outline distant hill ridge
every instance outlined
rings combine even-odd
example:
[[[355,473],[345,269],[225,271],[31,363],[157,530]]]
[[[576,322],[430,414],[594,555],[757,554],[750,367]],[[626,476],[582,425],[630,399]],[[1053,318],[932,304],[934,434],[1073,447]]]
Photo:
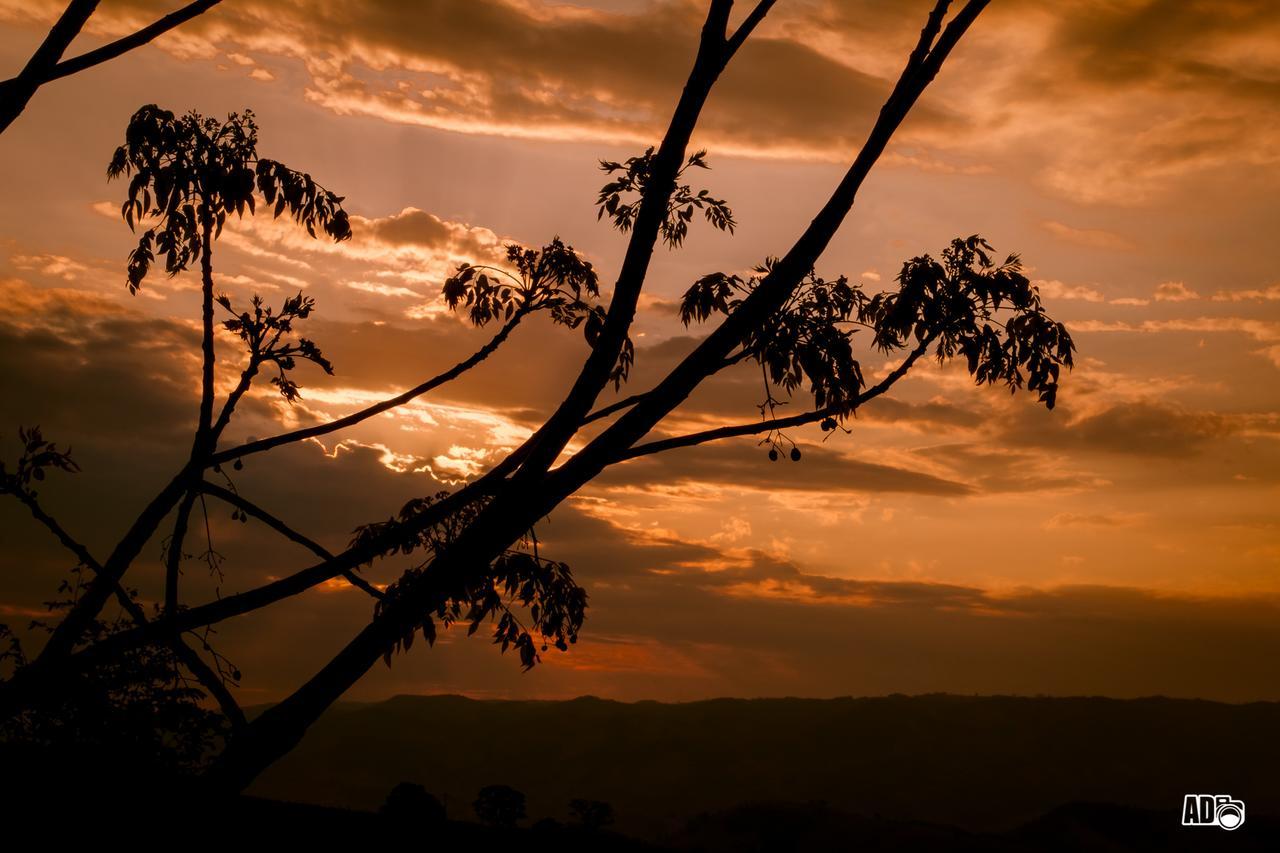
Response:
[[[979,831],[1005,831],[1074,801],[1108,803],[1166,812],[1175,823],[1184,793],[1228,793],[1245,800],[1251,815],[1280,815],[1280,702],[1231,703],[1150,697],[1144,699],[932,695],[833,699],[716,699],[682,703],[620,702],[589,697],[567,700],[477,700],[455,695],[399,696],[377,703],[340,705],[321,720],[296,751],[262,777],[252,792],[263,796],[354,808],[376,808],[395,782],[417,781],[446,800],[451,817],[467,817],[477,789],[491,783],[509,784],[527,793],[530,817],[565,818],[569,800],[580,796],[612,803],[620,830],[644,837],[661,838],[699,813],[728,810],[745,803],[826,803],[842,812],[939,823]]]

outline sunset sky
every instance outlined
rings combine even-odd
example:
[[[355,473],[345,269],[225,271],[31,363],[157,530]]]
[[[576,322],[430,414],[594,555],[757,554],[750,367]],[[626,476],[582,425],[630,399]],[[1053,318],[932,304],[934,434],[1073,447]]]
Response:
[[[792,432],[805,458],[775,463],[749,438],[619,464],[556,511],[539,531],[546,553],[568,562],[592,597],[582,642],[524,675],[484,639],[455,633],[376,668],[351,695],[365,700],[403,692],[522,697],[606,696],[620,699],[954,692],[1196,696],[1229,700],[1280,699],[1280,10],[1270,0],[1090,0],[1062,5],[995,0],[970,31],[874,172],[817,271],[888,289],[903,261],[975,232],[1025,260],[1050,312],[1073,332],[1080,356],[1051,413],[1027,395],[974,387],[963,370],[925,365],[828,441],[816,425]],[[84,473],[50,478],[40,499],[100,556],[188,454],[199,393],[198,278],[152,275],[136,297],[125,289],[124,258],[136,240],[118,215],[126,187],[106,180],[106,166],[133,110],[146,103],[218,116],[251,107],[261,128],[259,149],[347,197],[355,238],[335,247],[267,216],[230,223],[214,252],[217,286],[242,301],[257,291],[276,303],[301,289],[319,303],[305,330],[335,363],[335,377],[300,368],[303,399],[291,408],[264,384],[228,428],[232,443],[344,414],[417,383],[468,355],[489,338],[445,309],[440,284],[458,262],[494,260],[511,240],[536,248],[558,235],[590,258],[609,289],[627,240],[595,216],[599,158],[623,159],[658,141],[691,63],[705,4],[691,0],[228,1],[129,56],[42,88],[0,142],[0,452],[16,457],[18,425],[39,423],[50,438],[73,447]],[[905,60],[931,3],[864,0],[780,0],[715,89],[695,138],[713,168],[694,177],[732,205],[741,227],[730,236],[696,221],[684,249],[657,251],[634,332],[638,363],[624,394],[648,388],[695,343],[673,310],[679,295],[703,273],[740,272],[787,250],[844,172]],[[537,427],[565,393],[587,351],[581,336],[537,320],[466,378],[350,432],[249,459],[235,481],[242,492],[336,551],[357,524],[388,518],[409,498],[452,487],[486,469]],[[371,615],[365,594],[336,582],[269,610],[218,626],[218,646],[243,669],[245,703],[274,700],[328,659]],[[70,562],[16,502],[0,503],[0,621],[23,626],[52,595]],[[310,554],[210,505],[211,537],[226,559],[223,595],[308,566]],[[671,434],[758,418],[759,372],[744,366],[704,387],[662,427]],[[63,5],[47,0],[0,0],[0,77],[17,73]],[[174,7],[150,0],[106,0],[72,53],[133,30]],[[158,536],[127,578],[153,601],[162,572]],[[214,597],[215,583],[196,560],[185,567],[192,602]],[[230,337],[219,339],[223,388],[239,374]],[[394,580],[408,563],[387,559],[366,572],[377,583]],[[885,358],[865,353],[865,372],[882,376]]]

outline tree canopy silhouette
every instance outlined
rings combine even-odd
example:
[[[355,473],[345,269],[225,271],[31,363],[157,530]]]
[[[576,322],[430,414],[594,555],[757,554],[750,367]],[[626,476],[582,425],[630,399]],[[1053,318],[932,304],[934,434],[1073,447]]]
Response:
[[[614,822],[613,808],[609,803],[592,799],[576,798],[569,803],[570,814],[586,829],[592,831],[596,831],[610,825]]]
[[[446,820],[445,808],[435,796],[425,790],[423,786],[416,783],[400,782],[390,791],[379,813],[398,828],[426,831],[433,829]]]
[[[506,785],[488,785],[480,790],[473,804],[473,809],[480,822],[493,827],[508,829],[513,827],[526,817],[526,799],[523,793]]]
[[[575,642],[587,611],[587,597],[566,565],[541,552],[538,522],[606,469],[638,457],[737,436],[760,436],[770,459],[801,457],[787,430],[817,422],[827,434],[845,428],[861,406],[890,389],[924,359],[963,366],[976,384],[1031,390],[1052,409],[1062,366],[1071,367],[1074,346],[1065,327],[1050,318],[1014,254],[1000,259],[982,236],[959,237],[938,254],[908,259],[888,292],[871,293],[845,276],[824,277],[815,268],[854,204],[859,189],[894,133],[987,2],[970,0],[948,18],[948,0],[937,1],[868,136],[829,198],[790,249],[762,261],[750,276],[713,271],[691,284],[679,306],[684,324],[708,330],[685,357],[652,387],[603,405],[601,395],[627,381],[636,356],[629,334],[656,246],[681,247],[699,213],[714,228],[731,233],[737,223],[727,202],[685,181],[709,167],[705,152],[686,153],[703,106],[722,72],[774,4],[759,0],[735,30],[728,25],[733,0],[711,0],[691,71],[661,143],[629,161],[601,163],[610,180],[596,197],[600,215],[627,237],[627,248],[606,301],[596,269],[557,236],[541,248],[509,246],[505,265],[463,264],[442,284],[445,303],[475,326],[498,329],[475,353],[413,388],[331,422],[227,447],[220,444],[237,405],[265,367],[286,401],[300,396],[292,371],[303,361],[333,371],[317,345],[294,333],[316,306],[300,294],[274,310],[258,297],[240,309],[215,289],[213,245],[230,214],[286,213],[312,236],[342,241],[352,232],[340,198],[306,175],[257,156],[255,120],[249,111],[218,121],[143,106],[131,122],[109,174],[130,179],[122,215],[131,228],[146,225],[128,264],[127,287],[136,292],[160,257],[171,276],[199,262],[202,287],[202,394],[191,455],[101,564],[42,509],[29,485],[37,470],[75,468],[62,451],[36,443],[4,483],[92,574],[38,656],[16,669],[0,691],[0,710],[11,712],[71,678],[140,648],[167,646],[223,708],[233,730],[206,774],[212,782],[238,791],[299,742],[311,724],[373,666],[460,622],[472,633],[488,623],[502,652],[513,648],[527,670],[552,646],[562,651]],[[413,499],[391,517],[359,527],[345,550],[333,554],[238,492],[233,475],[252,456],[305,439],[336,432],[419,397],[481,365],[529,315],[543,310],[558,326],[583,332],[589,350],[570,388],[540,428],[491,469],[457,489]],[[202,633],[218,623],[265,607],[342,576],[374,598],[369,621],[323,667],[282,701],[246,722],[228,688],[236,683]],[[239,520],[255,519],[312,553],[319,561],[260,586],[200,603],[183,602],[179,582],[189,515],[209,499],[225,501]],[[660,430],[667,416],[705,381],[743,362],[758,366],[762,383],[758,416],[696,433],[668,435]],[[144,545],[170,517],[164,604],[149,620],[120,583]],[[214,311],[220,307],[245,350],[242,374],[214,417]],[[136,612],[131,625],[103,633],[92,628],[112,596]],[[358,571],[375,560],[400,562],[400,577],[384,591],[370,586]],[[870,385],[859,352],[894,357],[897,365]],[[805,399],[799,414],[778,416],[779,402]],[[210,542],[205,557],[214,571],[222,569]]]

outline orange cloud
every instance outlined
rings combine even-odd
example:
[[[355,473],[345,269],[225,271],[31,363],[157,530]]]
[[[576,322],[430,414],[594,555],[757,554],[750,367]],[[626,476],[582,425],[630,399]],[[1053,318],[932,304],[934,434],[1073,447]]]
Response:
[[[1045,220],[1040,223],[1042,228],[1055,237],[1065,242],[1090,248],[1113,250],[1130,250],[1135,248],[1134,241],[1115,233],[1101,229],[1089,228],[1078,228],[1052,220]]]

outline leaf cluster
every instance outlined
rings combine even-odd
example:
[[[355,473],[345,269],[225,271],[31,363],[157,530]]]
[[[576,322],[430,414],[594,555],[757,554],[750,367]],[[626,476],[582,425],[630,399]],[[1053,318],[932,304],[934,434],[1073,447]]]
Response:
[[[446,629],[457,623],[467,624],[467,635],[472,636],[486,622],[494,622],[492,637],[503,653],[513,648],[518,652],[522,669],[529,670],[540,661],[539,650],[546,651],[551,644],[563,652],[575,641],[585,617],[587,594],[574,580],[569,565],[520,550],[508,550],[495,559],[486,573],[460,592],[442,600],[434,611],[405,622],[405,632],[385,654],[387,662],[396,650],[409,650],[419,627],[428,643],[433,644],[437,635],[437,624]],[[432,582],[431,564],[406,571],[397,582],[389,586],[376,606],[377,614],[401,606],[409,591]],[[522,608],[528,612],[529,626],[524,624],[513,608]]]
[[[477,818],[484,824],[498,828],[510,829],[526,817],[526,799],[524,793],[505,785],[489,785],[480,789],[477,798],[472,805]]]
[[[469,320],[479,328],[494,320],[509,320],[518,315],[546,311],[553,322],[570,329],[582,328],[587,344],[594,347],[604,326],[607,312],[598,302],[600,295],[598,275],[591,264],[557,236],[541,249],[532,249],[513,243],[506,246],[509,269],[480,264],[462,263],[446,281],[442,292],[450,310],[466,309]],[[625,381],[634,363],[634,343],[627,337],[610,377],[616,388]]]
[[[152,221],[129,256],[127,269],[129,292],[136,293],[158,256],[163,256],[165,270],[171,277],[188,268],[207,248],[206,240],[219,236],[228,216],[255,212],[255,189],[273,206],[275,217],[287,212],[314,237],[319,229],[338,242],[351,236],[349,218],[341,206],[342,198],[319,186],[309,175],[300,174],[276,162],[257,158],[257,127],[251,110],[229,114],[225,122],[192,111],[180,117],[151,103],[134,113],[126,130],[125,143],[116,149],[107,170],[109,179],[130,176],[128,192],[120,212],[132,231],[145,220]]]
[[[706,188],[695,191],[687,184],[678,182],[690,168],[709,169],[704,149],[690,155],[678,172],[676,183],[666,201],[666,210],[660,228],[661,239],[670,249],[679,248],[687,236],[689,225],[698,210],[715,229],[732,233],[737,225],[731,209],[725,200],[711,196]],[[600,189],[597,200],[598,220],[608,216],[619,230],[625,233],[630,230],[648,193],[652,191],[655,148],[649,147],[644,154],[620,162],[600,160],[600,169],[614,178]]]
[[[548,310],[556,322],[575,328],[582,322],[582,316],[600,294],[598,277],[591,263],[582,258],[575,250],[556,237],[539,251],[513,243],[506,246],[509,269],[479,264],[462,263],[444,283],[443,294],[449,309],[466,308],[471,322],[480,328],[492,320],[510,319],[518,312]]]
[[[275,365],[278,374],[271,380],[285,400],[291,403],[300,398],[299,386],[289,375],[299,360],[314,363],[331,376],[334,372],[332,364],[313,341],[305,337],[292,338],[294,321],[306,319],[314,309],[315,299],[300,292],[296,296],[287,297],[278,312],[265,304],[261,296],[254,294],[249,311],[236,312],[228,295],[220,294],[215,301],[232,316],[223,323],[223,327],[240,338],[248,350],[251,364],[255,367],[266,364]]]
[[[570,800],[569,807],[570,812],[584,828],[594,831],[614,823],[614,812],[611,804],[603,801],[580,798]]]
[[[430,645],[437,639],[437,625],[446,629],[457,623],[468,624],[467,636],[476,633],[484,622],[494,622],[493,641],[504,653],[513,647],[518,652],[523,669],[529,670],[540,660],[538,653],[553,645],[562,652],[575,642],[585,617],[587,594],[574,580],[568,564],[540,557],[532,532],[515,547],[503,552],[490,565],[489,571],[469,581],[467,586],[442,599],[431,613],[402,614],[405,632],[385,654],[388,664],[394,651],[410,649],[419,628]],[[423,549],[431,556],[421,564],[406,571],[399,580],[388,587],[376,606],[376,613],[402,608],[420,586],[433,583],[432,560],[466,530],[487,502],[470,502],[424,530],[408,534],[407,527],[418,514],[442,500],[449,492],[441,492],[436,495],[409,501],[396,519],[357,528],[352,546],[391,542],[397,544],[382,551],[383,557]],[[516,608],[526,610],[530,619],[527,627],[515,613]]]
[[[977,385],[1004,383],[1012,393],[1021,388],[1036,392],[1040,403],[1054,409],[1061,367],[1072,368],[1075,345],[1065,325],[1052,319],[1044,309],[1038,289],[1026,277],[1019,257],[1013,253],[997,264],[990,244],[978,235],[954,239],[938,261],[927,254],[907,261],[897,277],[899,291],[875,296],[865,304],[861,318],[875,329],[874,346],[886,353],[903,348],[913,342],[936,341],[936,357],[941,363],[960,355]]]
[[[860,364],[854,356],[852,340],[855,324],[866,301],[865,293],[843,276],[829,281],[809,271],[780,308],[771,314],[767,321],[751,330],[742,342],[741,355],[760,364],[768,382],[790,395],[807,382],[816,406],[850,410],[865,383]],[[731,315],[774,269],[778,260],[769,257],[747,277],[714,272],[696,281],[681,298],[680,313],[682,323],[704,322],[714,314]]]
[[[385,521],[356,526],[348,547],[361,550],[369,549],[385,558],[399,554],[408,555],[421,550],[428,559],[445,550],[466,530],[488,503],[488,499],[481,498],[468,502],[429,525],[423,526],[415,523],[420,516],[451,495],[451,492],[442,490],[432,495],[412,499],[404,504],[398,514]]]
[[[860,330],[870,331],[872,348],[886,355],[908,349],[932,349],[940,364],[960,356],[978,385],[1004,383],[1013,391],[1026,386],[1050,409],[1054,407],[1061,367],[1071,368],[1075,346],[1065,326],[1046,315],[1037,288],[1029,282],[1016,254],[997,264],[990,244],[977,235],[953,240],[938,261],[926,254],[906,261],[896,279],[898,289],[870,295],[844,277],[828,281],[810,271],[781,307],[744,337],[740,356],[759,362],[769,383],[790,394],[807,382],[817,408],[832,408],[841,419],[854,410],[866,382],[853,348],[853,336]],[[685,325],[732,313],[772,274],[777,262],[770,258],[748,277],[714,272],[696,281],[681,298],[680,315]],[[824,431],[836,428],[835,420],[823,421]],[[773,406],[772,393],[767,391],[766,406]]]
[[[335,242],[342,242],[351,238],[352,232],[348,215],[341,206],[345,198],[319,186],[310,175],[293,170],[274,160],[260,159],[255,166],[257,187],[267,204],[272,206],[273,218],[277,218],[287,211],[294,221],[305,228],[311,238],[317,238],[317,229],[321,230]],[[252,210],[252,197],[248,202]]]
[[[45,440],[38,425],[29,428],[19,427],[18,434],[23,449],[12,472],[0,461],[0,494],[28,493],[31,480],[44,481],[47,470],[53,469],[73,473],[81,471],[78,465],[71,457],[71,449],[61,450],[52,442]]]

